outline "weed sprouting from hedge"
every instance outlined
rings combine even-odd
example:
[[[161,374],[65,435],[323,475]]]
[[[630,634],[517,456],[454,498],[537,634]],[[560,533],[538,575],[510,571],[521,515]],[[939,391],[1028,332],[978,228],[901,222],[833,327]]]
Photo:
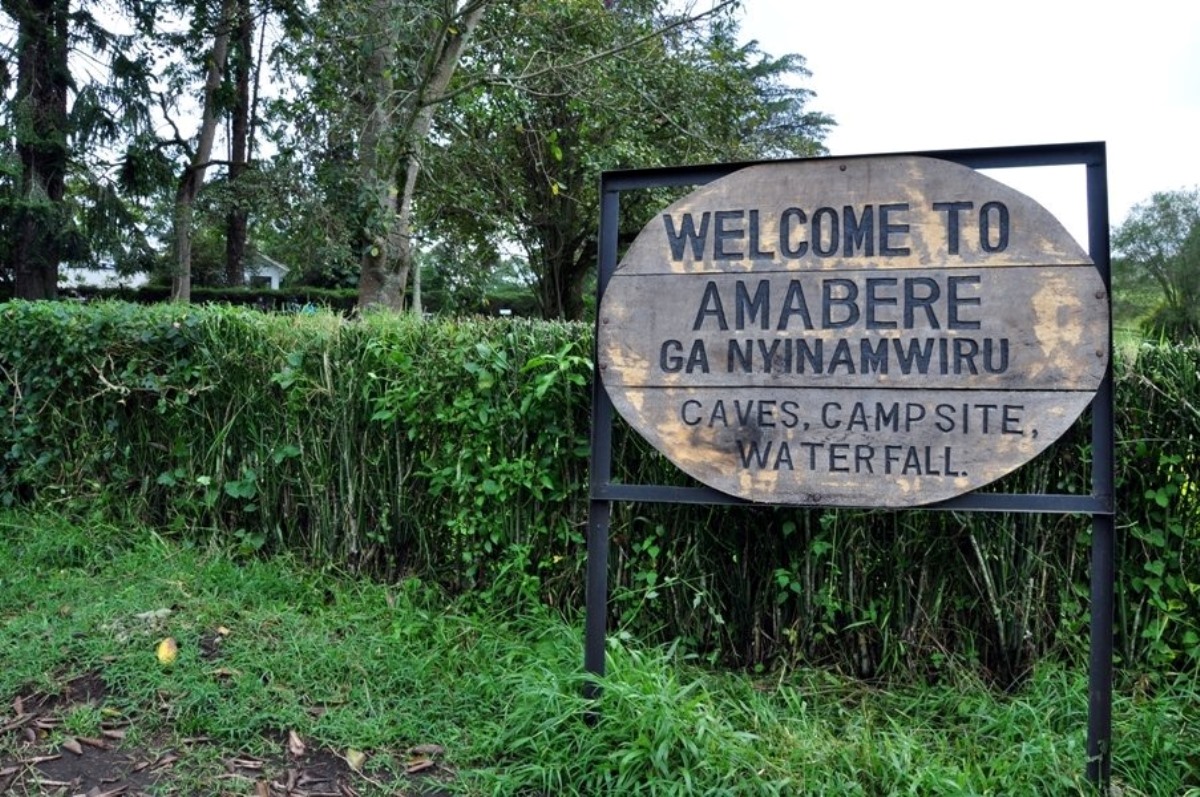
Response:
[[[409,317],[264,314],[244,309],[88,303],[11,303],[0,307],[0,503],[42,502],[122,517],[250,555],[286,550],[334,567],[385,578],[413,573],[497,607],[536,601],[572,614],[582,603],[592,342],[590,330],[579,325],[503,320],[418,321]],[[971,661],[1003,684],[1021,678],[1040,656],[1078,653],[1086,646],[1089,519],[1080,517],[621,504],[614,512],[611,613],[617,633],[677,643],[689,656],[756,667],[822,663],[860,676],[907,675],[937,679],[950,662]],[[1200,664],[1200,541],[1196,492],[1200,355],[1195,348],[1146,345],[1118,363],[1119,654],[1125,667],[1167,672]],[[1087,492],[1090,438],[1083,423],[1040,457],[991,488],[1012,492]],[[684,483],[687,477],[618,423],[613,474],[627,483]]]

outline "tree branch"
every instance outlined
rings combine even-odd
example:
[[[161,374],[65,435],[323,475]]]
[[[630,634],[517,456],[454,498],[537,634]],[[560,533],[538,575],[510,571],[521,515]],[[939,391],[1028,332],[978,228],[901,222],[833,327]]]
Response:
[[[576,70],[590,63],[622,53],[679,28],[687,26],[718,13],[736,4],[739,0],[723,0],[706,11],[678,19],[663,27],[654,30],[632,40],[592,54],[570,64],[549,66],[530,72],[523,73],[518,76],[482,76],[466,82],[452,90],[426,100],[426,104],[435,104],[451,99],[481,86],[494,85],[507,85],[515,87],[521,82],[534,79],[558,70]]]

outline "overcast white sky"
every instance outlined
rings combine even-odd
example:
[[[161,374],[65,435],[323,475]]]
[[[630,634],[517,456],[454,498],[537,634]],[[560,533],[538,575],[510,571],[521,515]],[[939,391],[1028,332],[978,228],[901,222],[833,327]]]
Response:
[[[1200,3],[1195,0],[980,0],[852,1],[744,0],[742,34],[775,57],[791,51],[803,55],[813,76],[803,84],[818,93],[811,107],[834,116],[838,123],[825,142],[832,155],[1094,141],[1107,142],[1110,221],[1119,225],[1132,206],[1156,192],[1200,185]],[[1026,174],[990,172],[1040,201],[1086,246],[1086,226],[1083,167],[1059,167]]]

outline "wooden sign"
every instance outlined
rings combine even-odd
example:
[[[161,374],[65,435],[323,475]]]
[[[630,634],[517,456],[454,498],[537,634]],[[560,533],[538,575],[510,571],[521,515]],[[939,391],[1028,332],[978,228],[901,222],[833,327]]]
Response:
[[[599,309],[598,358],[603,383],[620,416],[682,470],[718,490],[756,502],[901,508],[946,499],[985,485],[1029,461],[1068,429],[1091,400],[1106,371],[1109,348],[1108,302],[1103,280],[1087,255],[1052,215],[1025,195],[961,165],[929,158],[900,156],[755,165],[708,184],[667,208],[644,228],[609,281]]]

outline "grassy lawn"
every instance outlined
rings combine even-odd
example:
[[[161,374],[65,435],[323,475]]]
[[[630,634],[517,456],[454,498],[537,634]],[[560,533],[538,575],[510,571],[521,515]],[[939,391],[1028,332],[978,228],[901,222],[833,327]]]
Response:
[[[1046,664],[1016,694],[998,694],[961,672],[948,672],[940,685],[873,687],[813,670],[758,676],[700,670],[669,652],[613,641],[599,723],[588,726],[581,691],[581,630],[527,602],[515,601],[503,610],[450,599],[421,582],[368,583],[282,559],[261,561],[163,538],[152,531],[38,514],[0,513],[0,792],[8,794],[467,795],[610,794],[1048,795],[1089,793],[1085,783],[1086,673]],[[1200,678],[1189,676],[1120,677],[1114,722],[1116,779],[1124,795],[1200,795]],[[179,653],[167,664],[155,655],[164,639],[175,639]]]

